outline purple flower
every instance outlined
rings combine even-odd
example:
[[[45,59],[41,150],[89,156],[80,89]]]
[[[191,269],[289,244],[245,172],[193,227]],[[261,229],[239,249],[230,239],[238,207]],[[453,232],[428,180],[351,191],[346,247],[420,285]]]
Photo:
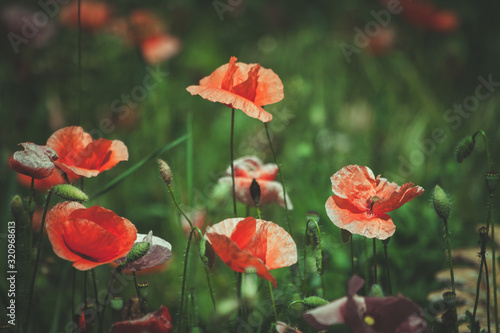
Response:
[[[158,237],[154,236],[151,230],[147,235],[143,234],[137,234],[137,239],[134,244],[134,246],[140,243],[148,242],[150,245],[149,249],[146,254],[137,260],[127,263],[126,269],[130,271],[138,271],[154,267],[162,264],[166,262],[170,259],[172,254],[170,249],[172,248],[170,243]],[[126,256],[119,259],[115,260],[115,263],[120,264],[126,261],[127,257]]]
[[[347,296],[327,304],[306,312],[303,317],[309,324],[319,330],[326,329],[330,326],[336,324],[347,324],[353,332],[360,333],[384,333],[388,332],[399,333],[430,333],[422,311],[415,303],[400,294],[396,297],[391,296],[383,298],[379,297],[363,297],[355,294],[364,285],[364,280],[357,276],[354,276],[349,280]]]

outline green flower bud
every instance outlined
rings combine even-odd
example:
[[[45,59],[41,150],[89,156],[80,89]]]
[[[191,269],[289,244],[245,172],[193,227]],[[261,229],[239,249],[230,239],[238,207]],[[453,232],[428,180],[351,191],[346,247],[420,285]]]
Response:
[[[137,284],[139,292],[139,293],[142,299],[146,299],[148,296],[148,288],[149,286],[147,282],[141,282]]]
[[[147,242],[142,242],[133,246],[133,247],[128,254],[126,262],[128,263],[133,262],[143,257],[147,253],[150,248],[151,243]]]
[[[113,311],[121,311],[123,307],[124,303],[122,297],[113,297],[110,302],[110,305]]]
[[[19,195],[15,195],[12,199],[10,205],[11,213],[14,218],[16,221],[20,221],[25,211],[24,212],[23,202],[20,196]]]
[[[384,297],[384,294],[382,289],[380,285],[376,284],[373,284],[370,291],[370,296],[377,297]]]
[[[456,148],[456,153],[457,161],[460,163],[471,154],[474,149],[475,143],[473,136],[468,136],[466,137],[460,141]]]
[[[436,185],[434,190],[433,197],[433,204],[436,212],[441,219],[446,220],[449,218],[451,211],[451,202],[447,195],[442,188],[437,185]]]
[[[251,197],[256,206],[258,206],[260,202],[261,194],[261,190],[260,186],[256,180],[257,179],[253,179],[249,189]]]
[[[157,160],[161,177],[166,184],[169,185],[171,184],[172,178],[172,173],[171,169],[167,163],[164,160],[158,159]]]
[[[490,194],[493,194],[498,182],[499,176],[498,172],[491,170],[486,173],[486,183]]]
[[[320,297],[315,296],[311,296],[303,299],[303,303],[308,309],[315,308],[326,304],[329,302],[324,299]]]
[[[62,184],[55,186],[53,189],[54,193],[58,195],[60,197],[66,200],[77,201],[81,202],[86,201],[88,200],[88,196],[82,191],[76,187],[72,185],[68,184]]]

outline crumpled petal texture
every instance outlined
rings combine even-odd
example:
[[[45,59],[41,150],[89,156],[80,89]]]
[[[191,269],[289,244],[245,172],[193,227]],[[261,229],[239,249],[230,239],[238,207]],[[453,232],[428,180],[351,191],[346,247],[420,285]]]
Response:
[[[264,122],[268,122],[272,120],[272,115],[263,109],[262,106],[278,102],[284,98],[283,85],[280,79],[272,70],[263,68],[258,64],[248,64],[237,62],[237,57],[231,57],[230,62],[217,68],[211,75],[202,79],[199,84],[188,87],[187,91],[194,95],[199,95],[203,98],[214,102],[218,102],[226,105],[232,108],[241,110],[250,117],[256,118]]]
[[[170,243],[157,236],[153,236],[152,231],[147,234],[137,234],[137,239],[134,245],[143,242],[150,242],[150,247],[146,254],[142,257],[135,261],[128,263],[126,269],[130,271],[139,271],[151,268],[165,263],[171,258],[172,254],[172,247]],[[116,260],[115,259],[115,263],[120,264],[126,261],[126,256],[123,257]]]
[[[276,288],[276,282],[273,276],[268,272],[270,270],[289,266],[297,262],[297,252],[296,245],[291,236],[282,228],[274,223],[262,220],[257,220],[251,217],[239,218],[227,219],[212,226],[207,228],[205,236],[209,241],[217,254],[230,268],[238,272],[244,272],[249,268],[253,268],[257,270],[257,275],[272,282]]]
[[[47,178],[53,174],[55,166],[54,163],[59,157],[53,149],[47,146],[41,146],[30,142],[18,144],[23,147],[23,151],[16,151],[10,159],[9,162],[11,168],[18,173],[37,179],[43,179]]]
[[[333,195],[325,202],[325,208],[329,217],[335,225],[352,233],[361,235],[370,238],[386,239],[394,234],[396,227],[387,213],[398,208],[405,203],[422,194],[425,189],[410,182],[400,186],[379,176],[375,177],[373,173],[367,166],[349,165],[336,172],[331,178]]]
[[[93,140],[89,133],[84,132],[83,128],[78,126],[72,126],[57,130],[48,140],[46,144],[57,152],[60,158],[54,163],[70,177],[76,178],[85,177],[93,177],[104,171],[109,170],[121,161],[127,161],[129,156],[127,148],[122,141],[116,140],[111,141],[106,139]]]
[[[131,222],[124,218],[120,217],[110,210],[97,206],[87,208],[81,204],[74,202],[62,202],[53,207],[46,216],[46,227],[48,236],[54,251],[61,258],[73,262],[73,266],[79,270],[88,270],[103,264],[111,262],[126,255],[132,247],[137,236],[137,230]]]

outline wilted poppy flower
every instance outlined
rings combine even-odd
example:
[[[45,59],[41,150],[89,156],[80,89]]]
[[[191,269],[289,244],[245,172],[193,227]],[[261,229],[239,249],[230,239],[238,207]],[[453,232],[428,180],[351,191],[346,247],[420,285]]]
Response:
[[[83,30],[94,31],[104,26],[108,23],[112,13],[111,7],[106,2],[92,1],[81,1],[80,8],[80,24]],[[62,7],[60,14],[60,21],[63,25],[75,28],[78,28],[78,2],[71,2],[71,3]]]
[[[154,236],[151,230],[147,235],[143,234],[137,234],[137,239],[134,245],[141,243],[148,242],[150,245],[149,249],[146,254],[137,260],[126,264],[126,269],[130,271],[139,271],[151,268],[165,263],[171,258],[172,254],[171,250],[172,248],[170,243],[166,241],[159,237]],[[127,260],[126,256],[123,257],[114,261],[116,262],[114,263],[121,264]]]
[[[276,289],[277,285],[274,276],[270,274],[269,270],[290,266],[297,262],[297,252],[296,245],[291,236],[282,228],[274,223],[262,220],[257,220],[251,216],[246,218],[237,218],[227,219],[212,226],[207,228],[205,237],[211,244],[214,250],[221,259],[233,270],[237,272],[245,272],[249,269],[255,270],[258,276],[271,282]]]
[[[390,217],[386,213],[396,209],[424,192],[423,188],[410,182],[399,186],[395,183],[388,182],[388,180],[379,176],[375,179],[373,172],[367,166],[349,165],[336,172],[331,178],[333,195],[328,199],[325,206],[328,215],[334,224],[340,228],[345,229],[354,234],[358,234],[370,238],[377,238],[383,240],[393,235],[396,227]]]
[[[169,59],[176,55],[180,50],[180,40],[176,37],[172,36],[168,34],[163,34],[159,35],[153,36],[142,41],[140,46],[142,55],[146,63],[151,64],[151,65],[160,63]]]
[[[23,147],[23,150],[15,152],[9,161],[9,164],[12,169],[17,172],[31,177],[37,179],[43,179],[49,177],[53,173],[55,168],[54,161],[59,158],[56,152],[51,148],[47,146],[41,146],[30,142],[18,144]]]
[[[60,158],[54,163],[69,176],[75,178],[96,176],[100,173],[110,169],[120,162],[128,160],[128,152],[127,148],[123,142],[118,140],[110,140],[104,139],[92,140],[91,135],[85,132],[82,127],[75,126],[66,127],[55,132],[47,141],[47,145],[56,151]]]
[[[153,313],[148,314],[141,318],[134,320],[118,322],[114,323],[111,329],[110,333],[167,333],[172,331],[173,327],[170,314],[169,313],[168,308],[162,305],[159,310]]]
[[[249,116],[260,120],[264,122],[268,122],[272,120],[272,115],[263,109],[262,106],[278,102],[283,99],[284,95],[283,90],[283,85],[279,77],[272,70],[263,68],[258,64],[248,64],[237,62],[237,57],[231,57],[229,63],[218,68],[209,76],[202,79],[198,85],[188,86],[187,91],[194,95],[199,95],[203,98],[215,102],[221,103],[231,108],[240,110]]]
[[[117,215],[113,211],[97,206],[87,208],[79,203],[66,201],[58,204],[51,209],[46,217],[46,229],[54,251],[60,258],[73,262],[73,266],[79,270],[88,270],[100,265],[111,262],[126,255],[132,247],[137,236],[137,231],[134,225],[128,220]]]
[[[400,294],[396,297],[391,296],[383,298],[379,297],[362,297],[355,294],[364,285],[364,280],[357,276],[354,276],[349,280],[347,296],[327,304],[306,312],[303,317],[310,325],[319,330],[323,330],[335,324],[347,324],[353,332],[360,333],[426,333],[430,332],[421,309],[409,299]]]
[[[254,178],[259,185],[261,190],[260,205],[270,204],[274,202],[285,208],[283,193],[283,187],[281,183],[274,181],[278,172],[278,166],[275,164],[262,164],[261,160],[254,156],[247,156],[233,161],[234,169],[236,199],[244,204],[248,206],[255,206],[250,193],[250,186]],[[219,182],[232,185],[231,170],[229,166],[226,172],[226,176],[221,178]],[[286,195],[287,205],[290,210],[294,208],[287,194]]]

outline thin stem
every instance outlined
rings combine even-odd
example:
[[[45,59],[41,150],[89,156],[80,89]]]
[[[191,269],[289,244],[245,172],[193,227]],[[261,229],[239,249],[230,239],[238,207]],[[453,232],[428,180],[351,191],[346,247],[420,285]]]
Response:
[[[385,260],[386,266],[386,271],[388,287],[388,291],[389,295],[392,295],[392,289],[390,271],[390,266],[389,262],[388,251],[387,246],[388,248],[388,243],[387,241],[383,241],[384,249]]]
[[[82,78],[82,68],[81,64],[82,54],[82,38],[81,15],[81,0],[78,0],[77,5],[78,3],[78,109],[80,124],[82,124],[83,117],[82,106],[82,84],[81,86]]]
[[[173,191],[170,184],[167,185],[168,188],[175,205],[179,212],[182,214],[189,224],[192,230],[191,231],[192,233],[193,229],[193,225],[191,221],[187,215],[185,213],[178,203],[174,195]]]
[[[365,236],[364,238],[364,242],[365,260],[365,279],[368,281],[369,274],[370,270],[368,260],[369,256],[368,243],[367,245],[368,240]],[[369,289],[369,284],[367,283],[365,283],[365,294],[368,295]]]
[[[216,310],[216,304],[214,295],[213,290],[211,284],[211,282],[208,269],[204,264],[203,267],[204,267],[206,276],[209,289],[212,302],[214,309],[215,312]]]
[[[476,290],[476,294],[474,306],[473,310],[472,321],[473,327],[475,327],[474,325],[475,321],[477,308],[478,304],[480,291],[480,287],[482,272],[485,260],[483,255],[481,255],[481,259],[480,266],[477,283]],[[474,331],[471,333],[480,333],[478,332],[474,332]]]
[[[487,300],[486,309],[488,309],[487,312],[487,319],[488,333],[490,333],[490,295],[489,278],[487,264],[485,258],[484,259],[484,266],[486,279],[487,293]],[[482,257],[484,257],[485,257],[485,252],[484,254],[483,252]]]
[[[262,219],[261,216],[260,208],[259,205],[256,205],[256,207],[258,219]]]
[[[40,238],[38,246],[37,254],[34,266],[33,276],[31,282],[28,299],[28,306],[26,320],[26,331],[29,323],[32,301],[32,299],[34,288],[37,272],[42,250],[43,238],[43,233],[45,222],[46,215],[49,205],[51,197],[53,192],[53,187],[48,193],[42,217],[41,226],[41,231]]]
[[[96,301],[97,304],[98,301],[98,297],[97,284],[97,280],[96,276],[95,269],[91,269],[92,280],[93,284],[94,294]],[[101,315],[97,308],[99,306],[96,304],[96,308],[97,318],[100,323],[101,321],[100,315],[101,317]],[[85,307],[85,309],[87,309],[87,305]],[[85,273],[87,273],[86,271]],[[85,302],[86,303],[86,299]]]
[[[373,252],[374,270],[374,284],[378,284],[377,271],[377,265],[376,248],[376,238],[373,238]]]
[[[73,320],[75,302],[76,286],[76,269],[72,269],[72,297],[70,313],[70,319]]]
[[[283,191],[283,198],[285,207],[287,224],[289,231],[290,235],[294,236],[293,235],[292,227],[291,226],[289,212],[288,207],[286,190],[286,186],[281,168],[281,166],[278,160],[273,146],[272,143],[267,124],[267,122],[264,123],[267,137],[271,151],[273,155],[274,160],[277,165],[281,180]]]
[[[187,176],[188,198],[188,203],[190,207],[193,207],[194,193],[194,173],[193,168],[194,164],[193,143],[193,114],[190,110],[187,115],[187,132],[188,138],[186,143],[187,155],[187,162],[186,160],[187,168],[186,166],[187,172]]]
[[[233,209],[234,217],[237,217],[236,196],[235,186],[234,167],[234,158],[233,147],[234,129],[234,125],[235,109],[233,108],[232,110],[231,117],[230,148],[231,171],[232,183],[232,189],[233,205]]]
[[[31,209],[31,205],[35,198],[36,194],[35,190],[34,185],[35,178],[33,176],[31,179],[30,195],[28,201],[28,206],[29,226],[27,230],[26,230],[29,235],[29,249],[33,248],[32,247],[32,243],[33,225],[33,213]],[[43,230],[41,230],[41,235],[43,235]]]
[[[112,276],[108,283],[106,296],[105,297],[103,305],[102,303],[102,308],[99,325],[99,329],[98,331],[99,333],[103,333],[103,322],[106,306],[109,301],[109,297],[111,292],[111,286],[114,281],[116,274],[119,274],[125,267],[125,265],[119,265],[121,266],[117,266],[113,272]],[[99,299],[96,300],[96,301],[98,309],[99,311]]]
[[[137,272],[133,271],[133,275],[134,283],[138,299],[139,300],[140,310],[142,314],[146,314],[146,310],[144,305],[144,301],[139,290],[139,286],[136,277],[136,273]]]
[[[189,256],[189,252],[190,248],[191,240],[196,229],[192,228],[188,239],[185,255],[183,274],[182,284],[181,295],[181,301],[179,319],[178,324],[178,328],[180,328],[180,326],[183,316],[184,299],[187,273]]]
[[[350,234],[350,246],[351,262],[351,274],[354,274],[354,259],[353,242],[353,236],[354,235]]]
[[[454,272],[453,267],[453,262],[449,237],[449,230],[448,226],[447,219],[443,219],[444,224],[445,228],[445,234],[448,257],[450,271],[450,275],[452,290],[453,294],[456,295],[455,288]],[[458,332],[458,321],[456,320],[457,316],[457,309],[455,304],[453,307],[455,319],[455,331]]]
[[[83,295],[84,307],[85,311],[88,307],[87,299],[88,301],[87,293],[87,283],[88,271],[84,271],[83,274]]]
[[[493,296],[495,316],[495,331],[498,333],[499,331],[498,305],[497,296],[497,292],[496,271],[496,256],[495,229],[495,225],[492,221],[492,210],[493,194],[490,194],[489,198],[488,217],[488,223],[491,227],[491,241],[492,263],[493,285],[493,290],[494,294]]]
[[[484,131],[480,130],[479,130],[474,133],[473,138],[475,140],[476,135],[481,134],[484,140],[486,152],[488,167],[488,171],[491,170],[491,160],[489,148],[488,144],[487,137]]]
[[[268,282],[270,293],[270,294],[273,306],[274,313],[275,319],[275,323],[279,322],[278,321],[277,313],[275,303],[273,291],[271,282],[269,280]]]

